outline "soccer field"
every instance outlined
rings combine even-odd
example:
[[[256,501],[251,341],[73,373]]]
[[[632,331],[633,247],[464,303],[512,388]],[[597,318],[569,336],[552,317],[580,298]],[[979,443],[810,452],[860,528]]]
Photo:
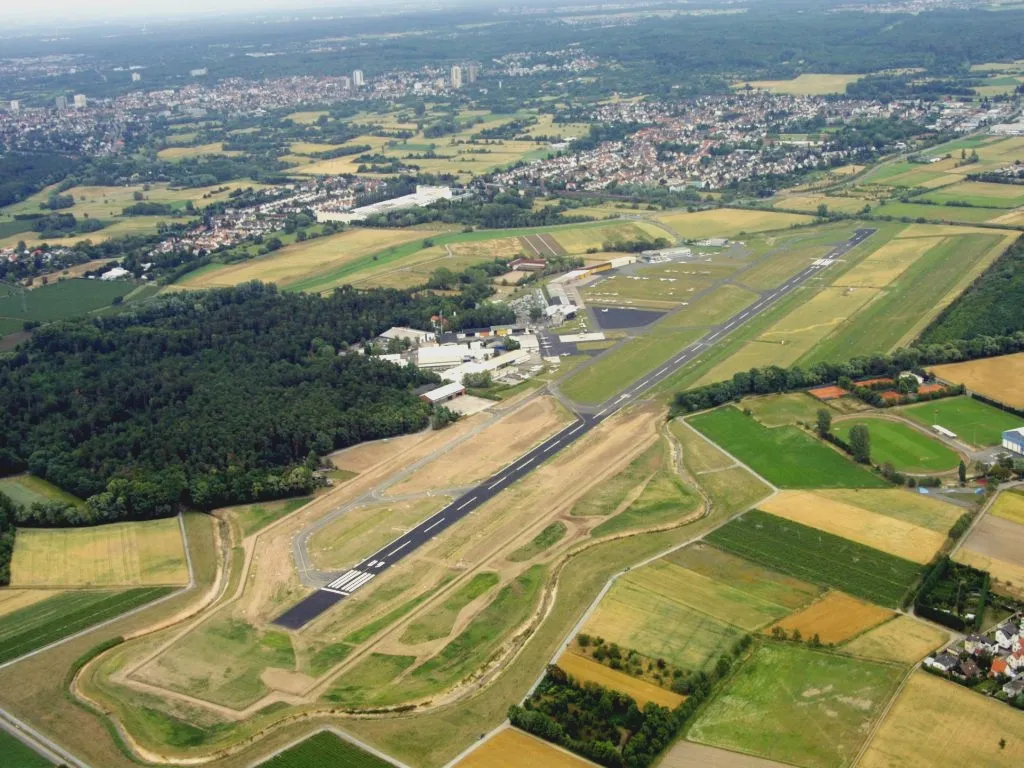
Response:
[[[932,472],[944,472],[956,468],[959,458],[957,454],[936,439],[928,437],[906,424],[885,419],[865,417],[843,421],[834,425],[833,432],[849,443],[849,434],[853,427],[859,425],[864,426],[869,430],[872,461],[877,464],[890,462],[898,471],[921,474]]]
[[[966,396],[962,396],[908,406],[899,409],[903,415],[929,428],[933,425],[939,425],[957,434],[961,440],[976,446],[994,446],[1000,444],[1002,432],[1024,426],[1024,419],[1019,418]]]

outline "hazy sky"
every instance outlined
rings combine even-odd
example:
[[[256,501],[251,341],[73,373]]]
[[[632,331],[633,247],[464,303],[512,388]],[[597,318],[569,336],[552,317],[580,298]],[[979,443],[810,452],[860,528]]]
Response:
[[[50,25],[61,26],[64,21],[97,21],[139,19],[220,13],[254,12],[291,9],[300,10],[329,9],[340,12],[348,8],[366,6],[357,0],[301,0],[297,2],[286,0],[171,0],[167,2],[140,2],[136,0],[92,0],[86,3],[79,0],[49,0],[45,3],[33,3],[16,0],[2,0],[0,4],[0,21],[30,22],[44,28]],[[378,1],[373,5],[394,5],[393,1],[382,3]],[[425,6],[435,5],[426,2]]]

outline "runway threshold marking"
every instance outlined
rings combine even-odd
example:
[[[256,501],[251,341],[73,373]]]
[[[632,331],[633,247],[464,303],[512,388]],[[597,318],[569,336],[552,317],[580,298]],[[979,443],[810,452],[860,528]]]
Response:
[[[327,587],[321,587],[321,591],[325,591],[342,596],[347,596],[347,593]]]

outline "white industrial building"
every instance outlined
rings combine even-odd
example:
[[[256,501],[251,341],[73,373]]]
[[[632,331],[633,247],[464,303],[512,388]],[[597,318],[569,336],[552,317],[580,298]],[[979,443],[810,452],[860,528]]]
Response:
[[[436,334],[432,331],[426,331],[404,327],[392,327],[380,334],[380,338],[387,339],[398,339],[418,346],[436,340]]]
[[[410,194],[353,209],[345,212],[326,210],[316,210],[316,216],[318,223],[331,222],[341,222],[345,223],[364,220],[372,215],[414,207],[424,207],[443,199],[451,199],[453,195],[450,187],[444,186],[437,186],[417,185],[415,192]]]
[[[1024,427],[1003,432],[1002,437],[1002,447],[1007,450],[1015,454],[1024,456]]]
[[[530,353],[522,350],[518,350],[480,361],[469,361],[444,371],[440,374],[443,379],[452,382],[462,382],[464,376],[468,374],[477,374],[495,371],[515,365],[523,364],[529,361]]]
[[[420,347],[415,350],[413,360],[418,367],[424,369],[434,369],[451,368],[467,362],[486,359],[487,351],[482,343],[478,341],[473,342],[449,345]]]
[[[447,402],[457,397],[462,396],[465,392],[465,387],[460,383],[450,383],[421,394],[420,399],[430,404],[435,405]]]

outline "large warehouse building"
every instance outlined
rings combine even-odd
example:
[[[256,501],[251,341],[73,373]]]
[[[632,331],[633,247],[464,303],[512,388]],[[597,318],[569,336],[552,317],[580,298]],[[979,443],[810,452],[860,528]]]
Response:
[[[1002,447],[1007,450],[1018,455],[1024,456],[1024,427],[1012,430],[1004,431],[1002,437]]]

